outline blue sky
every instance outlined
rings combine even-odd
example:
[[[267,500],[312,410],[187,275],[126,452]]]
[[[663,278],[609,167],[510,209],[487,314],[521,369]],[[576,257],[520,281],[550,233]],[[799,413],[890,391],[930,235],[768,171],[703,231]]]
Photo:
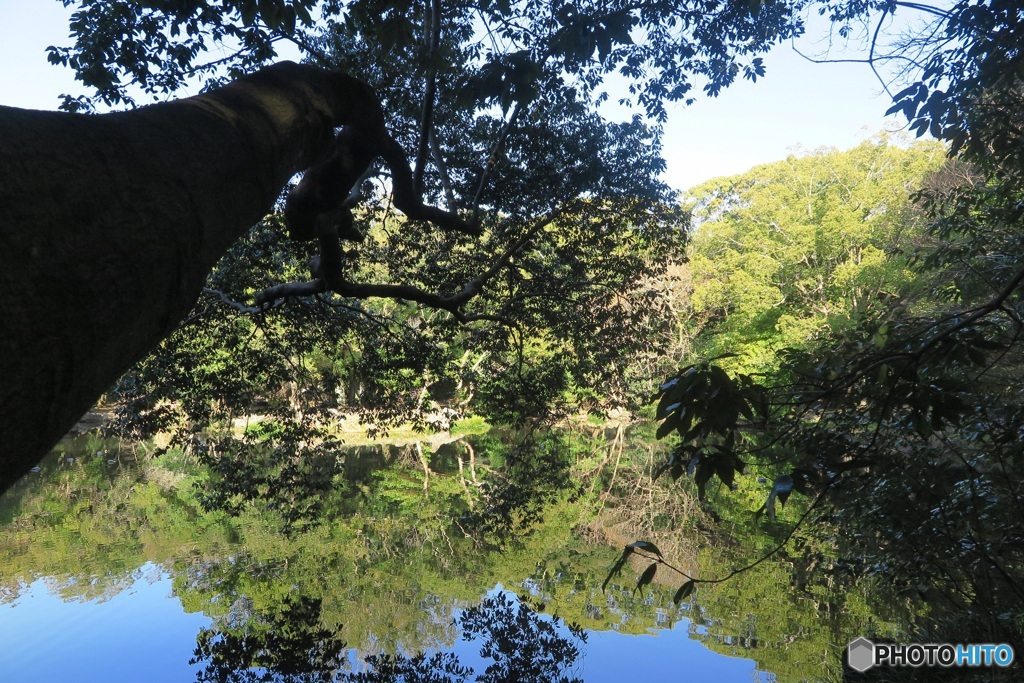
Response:
[[[758,164],[779,160],[793,153],[805,153],[821,147],[850,148],[883,131],[895,132],[904,128],[905,120],[883,115],[892,103],[867,65],[846,63],[815,64],[801,57],[788,45],[778,47],[766,56],[767,76],[754,83],[747,81],[736,83],[715,98],[703,98],[688,107],[678,107],[671,110],[665,138],[665,157],[669,165],[667,179],[674,187],[685,189],[713,177],[740,173]]]
[[[765,56],[768,75],[756,83],[739,82],[715,98],[700,98],[693,106],[672,106],[665,136],[666,180],[676,189],[685,189],[716,176],[739,173],[759,164],[823,147],[849,148],[884,130],[901,130],[904,121],[883,115],[891,103],[867,65],[846,63],[812,64],[784,44]],[[0,104],[39,109],[55,109],[61,93],[81,93],[69,70],[46,63],[46,46],[70,44],[67,17],[72,13],[55,0],[0,0]],[[803,39],[799,47],[805,52],[820,53],[812,39]]]

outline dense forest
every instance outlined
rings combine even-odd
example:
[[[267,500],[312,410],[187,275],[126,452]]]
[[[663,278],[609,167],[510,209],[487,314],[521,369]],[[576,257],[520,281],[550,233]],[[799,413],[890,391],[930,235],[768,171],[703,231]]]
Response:
[[[3,591],[10,593],[43,566],[72,592],[116,590],[118,570],[151,561],[182,565],[182,602],[219,617],[219,625],[200,635],[195,656],[208,680],[226,680],[228,667],[280,673],[259,680],[320,680],[339,665],[343,642],[371,642],[379,619],[408,625],[402,648],[428,648],[452,635],[409,616],[437,593],[467,605],[504,577],[534,572],[542,596],[564,581],[560,618],[588,627],[611,622],[597,594],[636,604],[638,630],[702,597],[734,616],[773,608],[781,619],[774,643],[827,611],[836,631],[911,642],[1006,643],[1024,653],[1024,413],[1021,382],[1022,268],[1021,7],[993,0],[935,6],[901,2],[602,1],[581,3],[291,0],[199,2],[72,0],[72,45],[51,47],[50,61],[73,68],[90,94],[64,98],[68,112],[102,119],[96,108],[133,108],[199,81],[236,118],[257,117],[222,86],[271,64],[282,41],[297,46],[310,66],[345,71],[345,96],[361,98],[301,180],[291,182],[267,216],[229,242],[178,325],[103,393],[104,437],[59,448],[0,499]],[[767,75],[759,53],[802,33],[811,14],[826,16],[836,37],[863,36],[866,61],[894,90],[892,110],[907,117],[908,135],[879,135],[850,150],[820,149],[677,192],[662,181],[661,133],[668,106]],[[530,625],[556,660],[536,660],[535,680],[554,680],[575,645],[496,597],[460,615],[463,630],[492,633],[503,620]],[[761,651],[759,662],[786,680],[842,678],[841,643],[812,642],[802,651]],[[466,680],[457,663],[381,645],[375,670],[345,680]],[[624,122],[605,118],[611,77],[627,78],[620,101],[636,113]],[[562,556],[573,529],[619,551],[580,548]],[[322,582],[324,567],[358,578],[341,595]],[[934,680],[934,670],[888,669],[879,680]],[[364,465],[355,446],[388,443],[374,468]],[[1018,666],[954,672],[990,680],[1020,672]],[[218,590],[247,599],[246,615],[228,614]],[[393,582],[370,613],[363,607],[381,575]],[[789,604],[773,593],[774,581],[812,596]],[[303,589],[287,599],[260,572]],[[80,568],[102,567],[101,578],[83,589]],[[244,562],[224,550],[227,539],[247,547]],[[826,573],[828,591],[808,587],[813,572]],[[709,622],[712,636],[746,627]],[[923,21],[893,33],[894,17]],[[15,386],[0,407],[22,399]],[[34,331],[0,328],[11,339]]]

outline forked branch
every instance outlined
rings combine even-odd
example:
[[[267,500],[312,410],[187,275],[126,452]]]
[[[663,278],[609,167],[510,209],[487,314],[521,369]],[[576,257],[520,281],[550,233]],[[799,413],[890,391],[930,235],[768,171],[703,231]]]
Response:
[[[315,279],[311,281],[287,283],[268,288],[257,295],[256,302],[262,308],[284,298],[334,292],[344,297],[363,299],[375,297],[408,300],[432,308],[449,311],[461,324],[484,319],[508,323],[504,317],[486,314],[469,314],[464,311],[465,304],[481,293],[493,278],[509,265],[513,257],[520,252],[547,226],[563,213],[562,209],[550,212],[536,221],[480,274],[470,280],[455,294],[447,296],[425,291],[412,285],[351,283],[345,278],[338,230],[351,231],[351,214],[346,213],[340,223],[332,219],[325,219],[317,226],[320,256],[312,260],[311,267]]]

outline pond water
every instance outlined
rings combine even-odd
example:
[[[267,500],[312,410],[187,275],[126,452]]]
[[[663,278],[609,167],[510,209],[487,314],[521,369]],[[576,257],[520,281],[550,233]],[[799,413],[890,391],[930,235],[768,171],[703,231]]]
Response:
[[[171,576],[156,565],[147,564],[132,572],[137,578],[120,592],[109,597],[86,600],[63,597],[46,578],[36,580],[0,610],[0,671],[4,671],[3,681],[105,683],[113,681],[144,681],[148,683],[177,683],[195,680],[203,665],[191,662],[198,631],[211,626],[214,619],[201,613],[187,613],[175,595]],[[640,673],[657,678],[671,677],[684,671],[695,680],[734,681],[775,681],[774,675],[758,671],[754,660],[720,655],[690,637],[693,623],[684,617],[671,628],[655,629],[639,636],[610,631],[589,631],[576,661],[566,663],[566,672],[585,681],[628,681]],[[480,656],[481,639],[464,641],[458,639],[450,649],[462,664],[482,673],[493,660]],[[352,648],[346,652],[346,669],[360,669],[360,652]],[[516,594],[496,587],[489,595],[501,592],[518,605]],[[565,627],[559,630],[568,638],[572,636]]]
[[[661,569],[652,583],[637,591],[637,576],[646,565],[629,565],[620,577],[605,581],[620,551],[601,542],[592,516],[583,524],[578,501],[548,503],[543,524],[502,549],[486,550],[453,527],[451,511],[463,502],[469,463],[419,445],[404,458],[353,450],[346,497],[334,501],[336,514],[296,533],[282,533],[279,519],[252,507],[233,515],[201,506],[191,463],[120,457],[89,443],[83,457],[57,453],[37,472],[0,499],[0,681],[286,682],[368,681],[580,681],[598,683],[629,680],[797,681],[842,679],[839,656],[846,643],[859,635],[895,629],[905,614],[874,585],[834,585],[835,575],[812,576],[807,566],[822,564],[813,542],[717,586],[703,586],[677,606],[672,597],[683,580]],[[702,545],[693,552],[705,572],[728,572],[731,552]]]

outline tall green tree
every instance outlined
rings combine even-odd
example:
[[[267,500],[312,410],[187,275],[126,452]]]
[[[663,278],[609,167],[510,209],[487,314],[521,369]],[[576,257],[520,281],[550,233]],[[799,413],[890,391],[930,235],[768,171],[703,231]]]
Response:
[[[909,197],[944,162],[945,146],[933,142],[906,147],[881,137],[848,151],[825,150],[757,167],[741,175],[713,180],[688,192],[695,223],[690,249],[691,292],[685,315],[696,349],[707,358],[731,352],[739,355],[728,364],[749,372],[772,372],[778,369],[778,350],[803,346],[869,319],[885,315],[893,302],[909,298],[916,275],[910,270],[910,254],[924,233],[924,215]]]

